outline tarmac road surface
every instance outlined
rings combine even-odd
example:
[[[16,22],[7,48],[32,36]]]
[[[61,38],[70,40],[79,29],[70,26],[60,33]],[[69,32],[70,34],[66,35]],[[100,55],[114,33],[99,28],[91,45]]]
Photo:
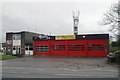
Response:
[[[53,57],[36,57],[30,56],[32,57],[25,57],[16,59],[6,60],[2,61],[2,77],[5,78],[118,78],[118,65],[112,64],[107,64],[106,62],[106,58],[73,58]]]

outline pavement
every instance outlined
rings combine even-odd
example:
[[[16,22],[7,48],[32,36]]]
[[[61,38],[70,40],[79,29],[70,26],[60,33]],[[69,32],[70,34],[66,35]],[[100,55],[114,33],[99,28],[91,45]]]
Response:
[[[118,78],[118,65],[112,64],[107,64],[106,62],[106,58],[77,58],[67,57],[69,58],[61,57],[43,57],[39,56],[33,57],[35,56],[29,56],[31,57],[26,57],[14,59],[7,60],[1,61],[2,65],[2,77],[5,78]]]

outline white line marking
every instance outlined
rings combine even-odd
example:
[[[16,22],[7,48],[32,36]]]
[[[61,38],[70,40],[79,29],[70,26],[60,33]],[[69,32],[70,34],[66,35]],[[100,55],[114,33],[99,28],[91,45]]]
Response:
[[[23,67],[4,67],[2,68],[9,69],[16,69],[21,70],[25,69],[30,70],[61,70],[74,71],[105,71],[114,72],[118,72],[118,70],[114,70],[106,69],[101,69],[97,68],[93,69],[75,69],[63,68],[58,68],[60,69],[56,68],[46,69],[39,68],[35,68]]]
[[[29,74],[31,72],[7,72],[7,73],[18,74],[16,73],[23,74]]]
[[[19,67],[14,68],[17,69],[23,69],[25,68]]]
[[[38,68],[38,70],[46,70],[44,69]]]
[[[53,74],[56,75],[64,75],[62,76],[67,75],[73,75],[71,74]]]
[[[29,74],[31,72],[21,72],[19,73],[25,74]]]
[[[117,70],[113,70],[105,69],[73,69],[63,68],[64,70],[77,71],[97,71],[95,70],[102,71],[106,71],[115,72],[119,72]]]
[[[66,70],[70,70],[72,69],[64,68],[62,69]]]
[[[83,75],[77,74],[54,74],[54,75],[67,76],[80,76],[78,77],[82,76],[85,77],[83,76],[90,77],[95,77],[93,76],[100,77],[115,77],[115,75],[93,75],[95,76],[91,75],[85,75],[81,74]]]

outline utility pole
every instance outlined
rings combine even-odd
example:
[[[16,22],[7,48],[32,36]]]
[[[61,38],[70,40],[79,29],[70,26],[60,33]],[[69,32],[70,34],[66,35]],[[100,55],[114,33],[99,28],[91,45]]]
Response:
[[[78,29],[79,17],[79,11],[73,11],[73,25],[74,31],[74,35],[77,35],[78,33]]]

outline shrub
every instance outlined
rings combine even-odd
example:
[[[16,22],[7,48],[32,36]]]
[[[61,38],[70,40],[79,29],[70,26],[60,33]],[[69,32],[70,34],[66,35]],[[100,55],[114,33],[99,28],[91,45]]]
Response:
[[[23,55],[21,54],[12,54],[14,55],[12,56],[23,57]]]

